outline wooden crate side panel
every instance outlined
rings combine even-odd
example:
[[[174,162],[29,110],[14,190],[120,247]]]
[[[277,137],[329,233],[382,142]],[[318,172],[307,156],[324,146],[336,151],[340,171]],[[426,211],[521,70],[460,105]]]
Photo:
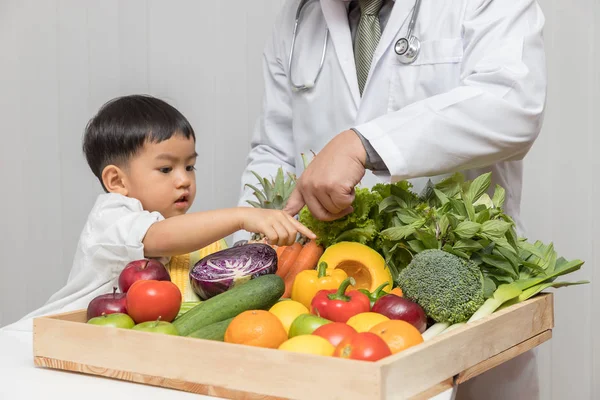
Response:
[[[379,362],[382,366],[383,394],[384,399],[406,399],[428,389],[434,384],[457,375],[461,372],[553,327],[552,295],[542,295],[533,299],[498,312],[486,318],[445,334]]]
[[[259,393],[269,396],[313,400],[318,398],[371,399],[381,399],[381,380],[380,367],[375,363],[347,360],[244,346],[212,341],[102,327],[50,318],[39,318],[34,321],[34,356],[63,361],[69,366],[80,364],[89,368],[110,370],[120,374],[137,374],[180,382],[189,382],[210,387],[214,390],[238,391],[249,393]]]
[[[227,399],[248,400],[287,400],[281,397],[275,397],[235,390],[222,388],[211,385],[207,385],[160,377],[141,374],[140,373],[119,371],[113,369],[101,368],[73,362],[69,362],[43,357],[35,357],[34,362],[36,366],[51,368],[100,376],[107,378],[123,380],[143,384],[161,387]]]

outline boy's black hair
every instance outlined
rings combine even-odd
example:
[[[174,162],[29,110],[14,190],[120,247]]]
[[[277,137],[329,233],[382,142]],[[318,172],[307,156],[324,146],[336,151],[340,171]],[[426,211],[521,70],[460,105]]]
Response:
[[[94,174],[100,181],[105,191],[107,191],[102,182],[102,171],[108,165],[123,165],[142,148],[146,141],[157,143],[167,140],[174,135],[179,135],[196,140],[194,131],[187,119],[175,108],[164,101],[151,96],[143,95],[130,95],[111,100],[103,105],[98,112],[88,123],[86,127],[83,142],[83,149],[89,166]]]

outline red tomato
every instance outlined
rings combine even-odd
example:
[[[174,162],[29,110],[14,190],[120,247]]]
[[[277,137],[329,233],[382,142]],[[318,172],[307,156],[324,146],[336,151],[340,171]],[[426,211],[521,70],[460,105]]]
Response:
[[[349,336],[353,335],[357,333],[355,329],[349,325],[345,323],[339,322],[333,322],[321,326],[315,330],[312,334],[323,337],[331,343],[335,347],[344,339]]]
[[[334,353],[334,357],[346,358],[350,359],[370,361],[376,361],[380,359],[391,355],[392,353],[389,347],[383,339],[374,333],[368,332],[360,332],[345,338],[336,348]]]
[[[127,311],[129,315],[137,324],[148,321],[155,321],[160,317],[161,321],[170,322],[174,320],[180,310],[182,299],[181,293],[178,287],[173,283],[169,281],[145,280],[137,280],[129,289],[127,293]]]

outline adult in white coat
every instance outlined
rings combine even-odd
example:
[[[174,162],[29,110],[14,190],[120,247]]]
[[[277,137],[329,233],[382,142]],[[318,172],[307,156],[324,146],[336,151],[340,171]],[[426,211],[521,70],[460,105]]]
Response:
[[[378,0],[375,22],[366,16],[370,1],[312,0],[304,5],[296,37],[291,71],[288,63],[299,0],[287,0],[263,54],[265,88],[263,109],[254,134],[242,183],[255,183],[250,170],[267,177],[281,167],[300,176],[297,187],[288,204],[288,211],[294,213],[306,204],[314,215],[324,220],[337,218],[349,212],[356,184],[371,185],[381,180],[392,181],[410,179],[418,191],[428,179],[436,180],[449,173],[460,171],[470,178],[487,171],[493,171],[493,181],[506,189],[505,209],[522,229],[519,213],[522,181],[522,161],[541,129],[546,93],[546,72],[542,32],[544,24],[542,11],[535,0],[422,0],[413,33],[420,41],[420,51],[415,61],[405,65],[395,51],[396,41],[405,37],[415,4],[413,0]],[[459,387],[458,398],[489,399],[535,399],[539,396],[534,354],[530,352]],[[329,33],[322,69],[314,86],[308,90],[292,90],[292,83],[298,85],[313,82],[318,71],[326,32]],[[306,170],[302,172],[301,154],[313,150],[318,154]],[[372,38],[364,39],[359,35],[379,29],[380,35],[372,46]],[[246,187],[240,199],[241,206],[253,195]],[[364,68],[364,50],[371,47],[367,73]]]

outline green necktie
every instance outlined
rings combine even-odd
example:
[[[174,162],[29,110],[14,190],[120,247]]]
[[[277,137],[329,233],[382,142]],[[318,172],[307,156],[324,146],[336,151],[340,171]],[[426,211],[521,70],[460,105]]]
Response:
[[[381,29],[379,21],[379,12],[382,6],[383,0],[359,0],[359,4],[361,11],[361,15],[357,30],[355,42],[355,62],[357,70],[357,75],[360,93],[362,95],[363,91],[369,72],[373,56],[381,36]]]

